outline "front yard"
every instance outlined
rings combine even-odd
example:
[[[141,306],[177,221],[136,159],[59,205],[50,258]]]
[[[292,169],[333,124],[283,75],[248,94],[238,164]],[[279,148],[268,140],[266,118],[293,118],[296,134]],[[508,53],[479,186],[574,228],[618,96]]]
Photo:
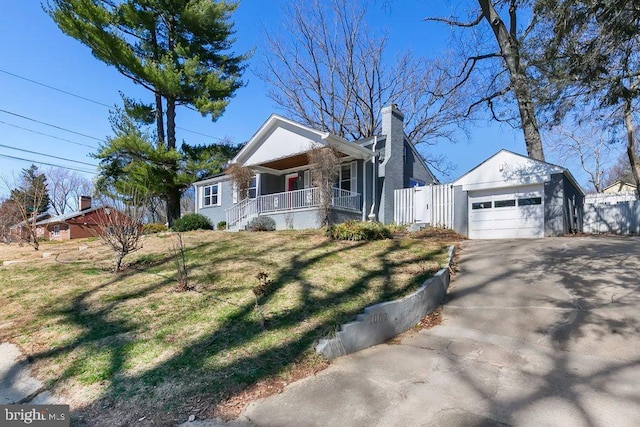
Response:
[[[0,247],[0,261],[18,260],[22,262],[0,267],[0,342],[10,341],[19,345],[31,362],[37,376],[72,406],[72,425],[126,425],[140,422],[166,426],[184,421],[189,414],[212,415],[217,404],[259,381],[290,380],[303,366],[307,373],[326,365],[313,351],[314,342],[333,333],[341,322],[350,320],[367,305],[405,295],[419,286],[446,261],[447,246],[457,240],[455,234],[409,235],[399,239],[370,242],[347,242],[327,240],[318,230],[262,233],[230,233],[209,231],[184,234],[190,281],[196,291],[174,293],[176,269],[170,248],[175,243],[175,235],[145,237],[144,248],[124,260],[130,266],[120,274],[111,273],[112,255],[98,240],[41,245],[40,254],[27,247],[7,246]],[[260,298],[258,310],[252,289],[258,284],[257,273],[266,273],[271,284]],[[52,255],[41,259],[42,251]]]

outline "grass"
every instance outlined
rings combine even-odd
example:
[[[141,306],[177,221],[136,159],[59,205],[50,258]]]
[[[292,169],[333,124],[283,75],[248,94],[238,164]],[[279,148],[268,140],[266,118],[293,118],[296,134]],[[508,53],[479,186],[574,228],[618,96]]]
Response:
[[[286,376],[298,364],[320,363],[312,348],[318,339],[331,335],[341,323],[350,320],[371,303],[397,298],[415,289],[446,261],[447,246],[457,238],[449,234],[407,236],[400,239],[365,242],[329,241],[318,230],[262,233],[232,233],[209,231],[184,234],[190,281],[196,292],[174,293],[176,268],[169,254],[172,237],[147,236],[143,249],[125,259],[130,268],[116,276],[109,271],[113,257],[99,241],[45,245],[47,251],[57,255],[42,259],[31,248],[1,247],[0,259],[28,259],[24,262],[0,267],[0,341],[15,341],[32,361],[39,378],[72,405],[74,425],[133,424],[142,417],[161,425],[182,421],[196,407],[203,411],[258,381]],[[257,314],[252,288],[257,285],[256,274],[264,271],[271,282],[266,293],[258,299],[263,316]],[[90,246],[79,252],[79,244]]]

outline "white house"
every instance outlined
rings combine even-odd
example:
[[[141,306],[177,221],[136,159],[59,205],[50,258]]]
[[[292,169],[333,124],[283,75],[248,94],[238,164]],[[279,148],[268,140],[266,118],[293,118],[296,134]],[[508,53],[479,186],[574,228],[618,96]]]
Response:
[[[382,109],[382,134],[363,140],[352,142],[326,132],[316,130],[277,115],[270,116],[231,162],[250,168],[255,173],[248,199],[240,200],[229,176],[222,174],[194,183],[196,198],[196,212],[209,217],[213,224],[226,220],[228,230],[242,230],[256,216],[269,216],[274,220],[277,229],[295,229],[316,228],[320,225],[319,206],[320,199],[319,190],[313,187],[308,152],[315,147],[333,147],[340,156],[339,175],[333,191],[330,216],[331,222],[340,222],[350,219],[377,220],[387,224],[393,221],[394,189],[436,183],[436,179],[404,133],[402,113],[393,105]]]

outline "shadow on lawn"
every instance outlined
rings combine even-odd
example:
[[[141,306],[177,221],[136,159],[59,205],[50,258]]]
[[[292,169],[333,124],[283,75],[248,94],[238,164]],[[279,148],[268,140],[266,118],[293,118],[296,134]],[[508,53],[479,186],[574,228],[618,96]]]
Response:
[[[455,355],[449,355],[450,370],[474,392],[487,418],[471,422],[466,425],[516,425],[524,423],[522,419],[544,409],[571,417],[572,424],[591,426],[615,420],[621,424],[632,424],[640,406],[640,392],[629,385],[640,373],[640,316],[637,310],[640,300],[640,240],[636,238],[590,238],[555,239],[554,244],[535,252],[535,256],[524,256],[499,272],[483,271],[483,280],[473,287],[458,289],[454,288],[449,297],[452,304],[459,304],[466,298],[473,298],[476,293],[496,293],[496,284],[509,275],[512,279],[525,271],[535,272],[523,277],[522,286],[530,288],[532,292],[515,291],[520,297],[504,304],[522,309],[516,311],[495,310],[495,323],[513,323],[515,332],[520,325],[525,332],[515,334],[530,345],[540,345],[543,355],[541,361],[535,362],[522,358],[520,370],[528,372],[530,363],[546,366],[543,375],[529,374],[528,382],[537,386],[513,393],[501,393],[491,381],[494,377],[488,375],[480,376],[466,370],[465,363]],[[536,305],[548,311],[550,318],[537,327],[530,326],[542,323],[527,318],[527,308]],[[486,258],[477,248],[461,256],[462,270],[477,257]],[[600,396],[609,402],[606,415],[602,413],[604,408],[593,404],[592,396]],[[542,282],[553,287],[544,287],[544,292],[535,292]],[[490,333],[500,334],[501,328],[490,326]],[[635,417],[628,420],[630,408],[635,408]],[[580,360],[588,362],[586,366],[578,365]],[[504,261],[513,261],[513,257],[506,256]],[[459,312],[453,315],[459,318],[464,315]],[[493,253],[497,258],[505,254]],[[468,327],[474,327],[470,318]]]
[[[133,334],[139,333],[140,324],[115,318],[110,314],[118,305],[131,298],[138,298],[174,282],[169,278],[160,275],[160,281],[119,297],[96,310],[91,309],[90,300],[96,292],[114,286],[137,271],[130,270],[107,282],[77,296],[67,310],[55,314],[64,315],[67,321],[86,330],[83,334],[70,343],[33,356],[34,359],[63,356],[78,348],[84,348],[87,353],[73,362],[70,368],[60,374],[52,385],[71,376],[77,376],[85,359],[101,357],[110,365],[100,378],[86,378],[87,382],[100,381],[109,382],[108,390],[89,406],[72,414],[73,425],[174,425],[185,420],[200,398],[205,398],[210,408],[231,395],[260,380],[280,374],[294,363],[308,355],[315,341],[334,331],[338,324],[351,319],[365,307],[359,305],[346,310],[339,318],[324,314],[332,307],[347,302],[366,291],[372,280],[384,280],[379,299],[391,299],[404,294],[436,271],[424,270],[412,281],[401,287],[393,287],[391,281],[393,269],[426,262],[443,252],[435,251],[415,255],[403,261],[396,261],[392,255],[402,247],[400,241],[394,241],[383,251],[375,254],[380,267],[370,270],[355,264],[363,273],[360,279],[332,293],[320,288],[304,278],[314,267],[336,255],[349,256],[350,252],[371,244],[367,242],[340,244],[325,240],[312,249],[318,253],[311,256],[307,253],[293,254],[286,265],[280,265],[260,303],[267,306],[279,290],[295,281],[302,286],[301,302],[289,311],[269,315],[267,329],[262,328],[256,320],[253,299],[232,305],[232,311],[214,332],[201,337],[149,370],[128,376],[123,368],[128,356],[128,345]],[[206,256],[200,256],[190,268],[203,270],[215,257],[216,261],[233,259],[233,245],[218,245],[214,242],[188,248],[189,253],[207,249]],[[300,331],[261,351],[253,350],[246,345],[260,335],[294,328]],[[211,363],[210,358],[243,347],[240,357],[231,363]],[[249,256],[266,255],[283,248],[266,248]],[[170,257],[151,260],[154,267],[173,261]],[[313,327],[307,327],[304,322],[311,317],[322,319]]]

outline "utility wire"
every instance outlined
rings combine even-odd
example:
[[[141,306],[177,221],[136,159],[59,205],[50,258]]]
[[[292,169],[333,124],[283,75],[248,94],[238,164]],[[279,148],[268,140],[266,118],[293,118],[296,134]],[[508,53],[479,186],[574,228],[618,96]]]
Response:
[[[29,82],[38,85],[45,87],[49,89],[63,93],[67,95],[81,99],[95,104],[107,107],[108,108],[112,107],[101,102],[84,97],[55,87],[33,80],[1,69],[0,68],[0,72]]]
[[[12,156],[4,154],[0,154],[0,157],[32,163],[44,165],[66,169],[89,174],[96,175],[96,171],[91,171],[65,166],[44,162]]]
[[[52,138],[63,141],[73,144],[90,148],[94,149],[97,147],[89,145],[73,141],[63,138],[59,137],[49,134],[37,131],[10,123],[5,122],[0,120],[0,124],[2,124],[23,130]]]
[[[78,132],[74,131],[58,126],[51,124],[35,119],[22,115],[9,111],[0,108],[0,112],[14,116],[41,124],[61,130],[81,136],[102,142],[105,140],[98,138]],[[90,148],[96,148],[95,146]]]
[[[48,85],[2,69],[0,69],[0,72],[29,82],[34,84],[39,85],[58,92],[80,99],[111,109],[114,107],[102,102],[85,97],[71,92]],[[176,126],[176,129],[178,129],[195,134],[209,138],[214,139],[221,141],[225,141],[225,139],[202,133],[188,129],[182,127]],[[187,109],[198,112],[198,110],[190,106],[186,106]]]
[[[93,167],[97,167],[96,164],[89,163],[77,160],[73,160],[65,158],[39,152],[24,149],[6,145],[0,144],[0,147],[28,153],[33,154],[50,157],[56,159],[65,161],[73,163],[76,163]]]

